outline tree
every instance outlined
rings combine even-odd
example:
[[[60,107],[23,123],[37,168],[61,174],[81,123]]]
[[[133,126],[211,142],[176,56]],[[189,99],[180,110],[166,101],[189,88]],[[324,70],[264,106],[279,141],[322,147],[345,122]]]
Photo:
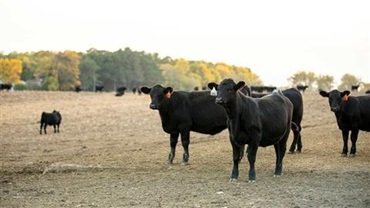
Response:
[[[296,85],[305,85],[309,86],[310,89],[312,89],[312,86],[315,81],[316,81],[316,77],[314,73],[312,72],[299,71],[291,76],[288,80],[295,86]]]
[[[1,80],[5,83],[19,83],[20,81],[20,75],[22,72],[22,61],[18,59],[14,59],[2,58],[0,60],[0,80]]]
[[[339,90],[350,90],[352,85],[356,85],[360,83],[361,81],[361,80],[357,78],[353,75],[346,73],[348,74],[344,74],[341,79],[341,83],[338,87]]]
[[[83,55],[80,61],[80,66],[79,64],[80,72],[81,88],[85,90],[89,90],[93,91],[96,84],[96,79],[100,79],[99,78],[97,73],[94,73],[100,69],[100,68],[93,58],[87,55]]]
[[[333,76],[325,75],[319,75],[316,79],[316,81],[318,89],[325,90],[325,91],[329,91],[333,86],[334,79]]]
[[[79,86],[81,84],[79,78],[80,72],[79,68],[79,64],[80,56],[76,52],[70,51],[64,51],[64,52],[56,54],[54,61],[53,67],[57,70],[58,74],[57,78],[58,78],[59,91],[60,90],[71,90],[75,88],[75,86]]]

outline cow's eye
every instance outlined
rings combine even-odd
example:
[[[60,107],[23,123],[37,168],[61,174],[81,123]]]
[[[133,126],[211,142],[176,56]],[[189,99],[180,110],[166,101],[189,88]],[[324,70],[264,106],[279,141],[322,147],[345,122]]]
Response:
[[[163,99],[164,95],[162,94],[158,95],[159,100],[160,99]]]

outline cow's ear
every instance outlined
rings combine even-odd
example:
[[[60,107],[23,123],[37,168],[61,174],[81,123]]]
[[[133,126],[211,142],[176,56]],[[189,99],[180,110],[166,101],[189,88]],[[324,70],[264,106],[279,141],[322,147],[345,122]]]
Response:
[[[218,86],[219,85],[213,82],[212,82],[207,85],[208,87],[208,88],[212,90],[214,87],[217,91]]]
[[[173,88],[172,87],[168,87],[166,88],[165,89],[165,93],[169,92],[170,93],[172,94],[173,90]]]
[[[140,88],[140,91],[144,93],[145,94],[149,94],[151,90],[152,89],[144,86]]]
[[[347,97],[350,93],[350,91],[346,90],[342,92],[341,91],[341,95],[342,97],[346,95]]]
[[[319,92],[322,97],[328,97],[329,95],[326,91],[322,90]]]
[[[171,87],[167,87],[166,89],[165,87],[164,93],[167,99],[169,99],[170,98],[172,93],[173,93],[173,88]]]
[[[244,88],[245,82],[243,81],[238,82],[235,86],[234,89],[236,91],[242,88],[243,86]]]
[[[343,101],[347,101],[348,100],[348,96],[350,93],[350,91],[346,90],[342,92],[341,93],[341,97]]]

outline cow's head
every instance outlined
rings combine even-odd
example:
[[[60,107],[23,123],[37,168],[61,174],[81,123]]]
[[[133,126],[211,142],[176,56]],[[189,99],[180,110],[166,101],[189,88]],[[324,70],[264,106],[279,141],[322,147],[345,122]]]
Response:
[[[151,98],[150,108],[155,110],[156,109],[160,110],[161,108],[161,107],[166,100],[170,99],[173,89],[172,87],[163,87],[160,85],[155,85],[155,86],[151,88],[145,87],[141,87],[140,90],[145,94],[149,94]]]
[[[319,91],[320,95],[324,97],[328,97],[329,101],[329,106],[330,104],[331,111],[336,112],[340,110],[342,103],[343,102],[348,100],[348,96],[350,93],[350,91],[346,90],[342,92],[341,92],[337,90],[333,90],[328,93],[328,92],[321,90]]]
[[[223,105],[227,105],[230,103],[234,102],[234,101],[236,97],[236,92],[245,85],[245,82],[241,81],[236,84],[232,79],[224,79],[219,85],[213,82],[208,84],[208,87],[211,89],[215,88],[217,91],[217,96],[215,102],[218,104]]]

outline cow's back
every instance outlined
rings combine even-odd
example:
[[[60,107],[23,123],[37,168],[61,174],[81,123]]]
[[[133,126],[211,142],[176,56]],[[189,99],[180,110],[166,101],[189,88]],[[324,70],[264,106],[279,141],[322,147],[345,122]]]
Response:
[[[189,106],[189,110],[192,121],[192,125],[191,130],[196,132],[213,135],[218,133],[227,128],[227,123],[226,125],[227,118],[223,107],[215,103],[215,96],[211,96],[209,91],[201,91],[197,92],[190,92],[188,98]]]
[[[361,121],[360,126],[360,130],[369,131],[370,131],[370,95],[363,95],[357,97],[359,101],[360,109],[360,115]]]
[[[302,94],[295,88],[291,88],[281,92],[290,100],[293,105],[293,114],[292,121],[296,123],[298,126],[301,123],[303,115],[303,101]]]
[[[293,105],[288,98],[278,93],[274,93],[266,96],[260,99],[258,99],[258,103],[261,117],[262,127],[262,137],[261,146],[265,146],[272,145],[270,142],[271,138],[275,138],[280,135],[282,137],[287,133],[285,132],[290,131],[293,108]]]
[[[56,124],[60,125],[59,124],[61,123],[62,117],[60,113],[58,112],[54,112],[54,115],[56,120]]]
[[[41,116],[41,121],[39,122],[44,123],[48,125],[60,124],[61,120],[61,116],[59,112],[55,112],[51,113],[43,112]]]

